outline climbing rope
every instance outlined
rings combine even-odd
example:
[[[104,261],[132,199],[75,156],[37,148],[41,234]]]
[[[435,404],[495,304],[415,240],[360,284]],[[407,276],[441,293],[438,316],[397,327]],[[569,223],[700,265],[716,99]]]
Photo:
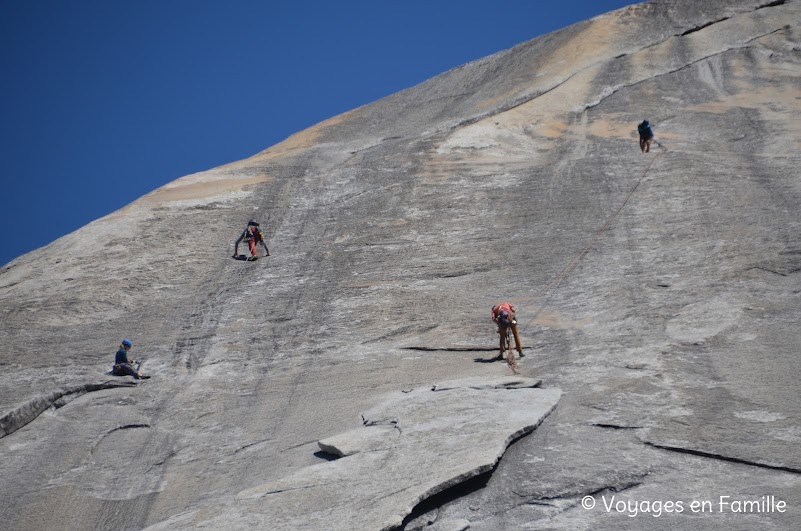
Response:
[[[657,143],[662,150],[653,157],[644,171],[624,200],[607,220],[603,226],[598,230],[593,238],[571,262],[550,282],[543,289],[540,293],[548,293],[548,296],[531,318],[526,323],[522,328],[524,330],[535,320],[548,304],[561,284],[575,269],[583,258],[588,254],[595,244],[603,235],[629,201],[647,174],[656,159],[662,154],[668,150],[661,145]]]

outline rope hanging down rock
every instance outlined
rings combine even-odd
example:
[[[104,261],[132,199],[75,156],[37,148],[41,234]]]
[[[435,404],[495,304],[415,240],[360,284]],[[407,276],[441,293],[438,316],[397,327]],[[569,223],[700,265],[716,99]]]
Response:
[[[629,201],[647,174],[656,159],[668,149],[660,145],[659,146],[662,150],[653,157],[644,171],[624,200],[607,220],[605,224],[598,230],[593,238],[573,260],[550,282],[541,290],[541,294],[549,294],[545,300],[534,314],[521,329],[524,330],[534,321],[548,304],[561,284],[573,271],[611,225],[618,215]]]

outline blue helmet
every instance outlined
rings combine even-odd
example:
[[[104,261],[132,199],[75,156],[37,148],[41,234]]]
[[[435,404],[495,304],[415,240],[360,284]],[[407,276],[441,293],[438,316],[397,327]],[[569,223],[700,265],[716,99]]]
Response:
[[[133,346],[132,345],[132,342],[128,339],[123,339],[122,341],[122,345],[129,347]]]

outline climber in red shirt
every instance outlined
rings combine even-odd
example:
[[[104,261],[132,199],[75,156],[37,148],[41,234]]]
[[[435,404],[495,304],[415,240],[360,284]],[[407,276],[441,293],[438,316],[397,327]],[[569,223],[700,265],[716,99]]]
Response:
[[[498,332],[500,336],[500,352],[496,359],[501,360],[507,347],[506,342],[506,334],[507,328],[511,328],[512,333],[515,341],[515,346],[520,358],[525,357],[522,351],[522,347],[517,328],[517,323],[515,317],[515,308],[511,303],[503,302],[492,307],[491,317],[498,327]]]

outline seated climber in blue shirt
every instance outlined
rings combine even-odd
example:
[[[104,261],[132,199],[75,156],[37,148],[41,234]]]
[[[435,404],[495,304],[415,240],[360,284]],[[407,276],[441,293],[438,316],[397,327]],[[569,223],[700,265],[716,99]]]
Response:
[[[151,377],[147,375],[144,375],[135,369],[131,364],[136,362],[128,360],[128,352],[132,346],[132,342],[128,339],[124,339],[121,344],[119,349],[116,354],[115,359],[115,364],[111,372],[116,376],[124,376],[128,375],[132,376],[136,379],[146,379]]]

